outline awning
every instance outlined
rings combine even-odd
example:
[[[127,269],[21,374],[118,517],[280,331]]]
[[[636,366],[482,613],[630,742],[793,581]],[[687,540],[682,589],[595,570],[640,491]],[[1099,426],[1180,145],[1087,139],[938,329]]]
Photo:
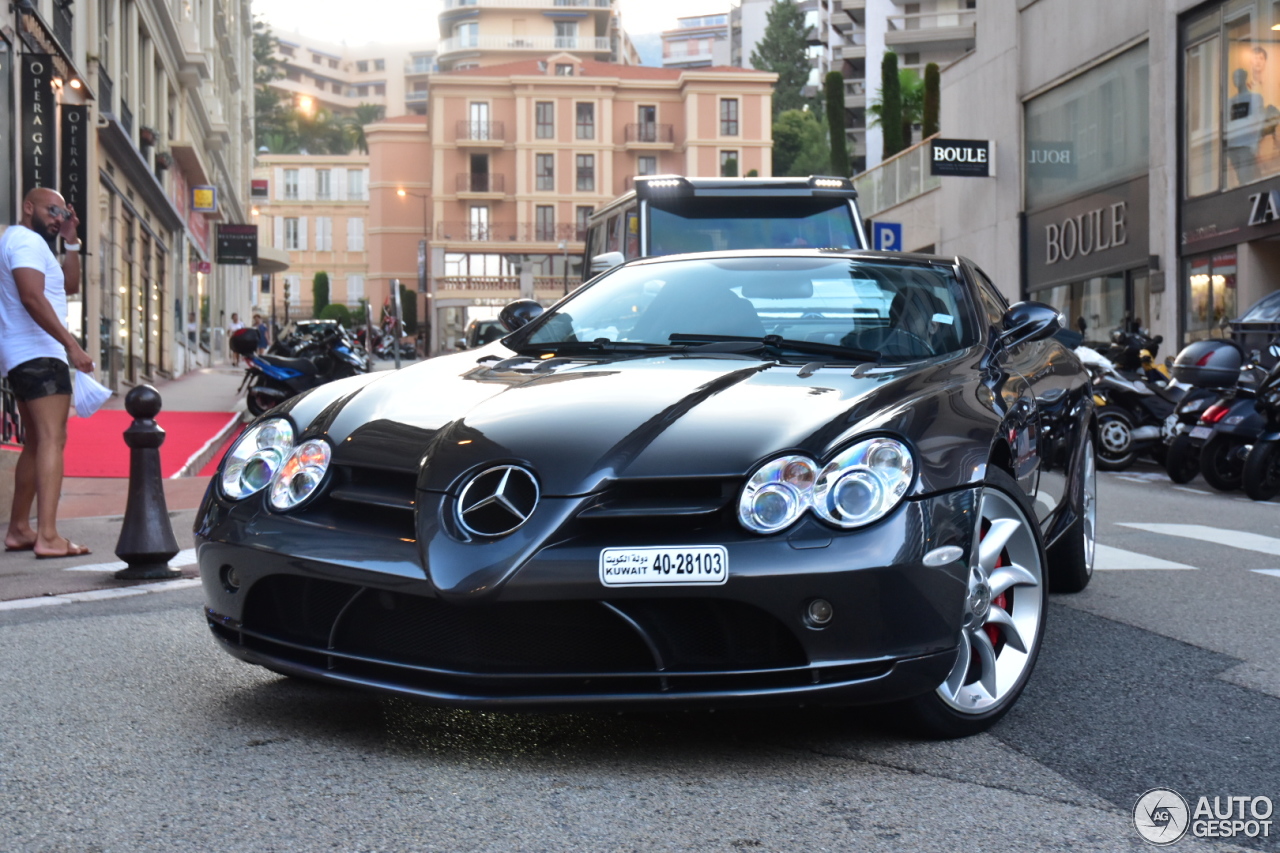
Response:
[[[274,274],[281,273],[289,269],[289,256],[287,251],[280,249],[259,245],[257,252],[258,261],[252,268],[253,274]]]

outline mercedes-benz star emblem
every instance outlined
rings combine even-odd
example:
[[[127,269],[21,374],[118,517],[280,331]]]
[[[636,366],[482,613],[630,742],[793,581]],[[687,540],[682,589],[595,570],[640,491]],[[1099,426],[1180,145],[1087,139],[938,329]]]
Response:
[[[463,489],[458,501],[459,523],[467,533],[489,537],[503,536],[514,531],[524,524],[534,511],[539,498],[538,484],[533,475],[524,468],[513,465],[503,465],[487,469],[471,479]]]

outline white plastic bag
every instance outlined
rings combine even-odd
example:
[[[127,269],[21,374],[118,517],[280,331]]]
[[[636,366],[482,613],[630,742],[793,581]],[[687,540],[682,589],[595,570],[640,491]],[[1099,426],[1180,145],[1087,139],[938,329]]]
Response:
[[[87,373],[73,368],[74,380],[74,407],[76,412],[80,417],[87,418],[94,414],[112,394],[111,390],[97,381],[91,373]]]

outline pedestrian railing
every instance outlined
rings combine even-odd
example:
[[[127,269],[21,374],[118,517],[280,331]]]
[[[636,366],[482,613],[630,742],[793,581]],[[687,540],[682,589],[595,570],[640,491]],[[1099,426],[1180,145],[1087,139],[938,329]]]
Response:
[[[859,206],[864,217],[870,218],[885,210],[903,203],[940,186],[940,179],[932,174],[929,160],[933,136],[929,137],[853,178],[858,194]]]

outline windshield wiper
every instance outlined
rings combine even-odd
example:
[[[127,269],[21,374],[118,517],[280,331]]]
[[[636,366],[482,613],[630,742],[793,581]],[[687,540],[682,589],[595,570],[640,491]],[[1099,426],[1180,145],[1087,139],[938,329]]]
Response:
[[[615,341],[605,338],[598,338],[591,341],[561,341],[536,343],[524,342],[510,347],[520,354],[537,353],[580,353],[643,354],[653,352],[674,352],[683,351],[686,347],[674,345],[639,342]]]
[[[761,349],[780,353],[786,351],[804,354],[832,356],[837,359],[867,362],[880,362],[881,354],[871,350],[816,342],[786,339],[776,335],[767,335],[763,337],[676,333],[668,336],[673,343],[705,342],[710,345],[733,342],[738,342],[757,345]]]

